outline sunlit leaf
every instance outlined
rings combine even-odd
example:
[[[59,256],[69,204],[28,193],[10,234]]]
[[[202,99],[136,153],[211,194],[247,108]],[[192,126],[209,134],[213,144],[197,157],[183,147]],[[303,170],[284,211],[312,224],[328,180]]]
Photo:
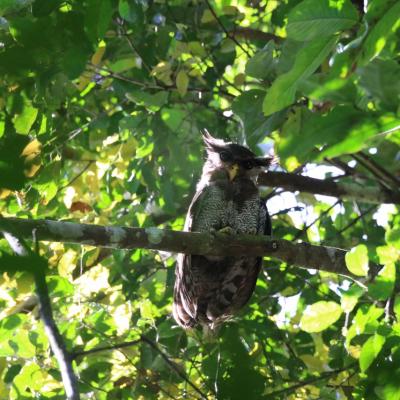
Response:
[[[357,276],[367,276],[369,268],[368,253],[368,248],[364,245],[358,245],[350,250],[350,251],[346,253],[345,259],[346,261],[346,265],[349,271],[353,274]]]
[[[364,344],[362,348],[359,360],[361,371],[366,371],[379,354],[386,340],[385,337],[378,334],[375,334],[369,338]]]
[[[30,132],[32,126],[35,121],[38,114],[38,109],[32,106],[28,100],[24,105],[23,110],[20,114],[16,115],[13,121],[14,123],[15,129],[17,133],[26,134]]]
[[[347,0],[338,2],[334,2],[327,0],[304,0],[290,11],[288,18],[288,23],[287,27],[288,37],[295,40],[305,41],[324,36],[329,36],[339,31],[349,29],[357,22],[359,17],[356,8]]]
[[[344,312],[347,313],[351,312],[354,308],[358,302],[359,298],[364,294],[365,290],[356,284],[355,284],[350,287],[350,289],[344,292],[343,293],[341,299],[341,306]]]
[[[342,313],[340,306],[336,303],[332,301],[320,301],[308,306],[304,312],[300,322],[301,329],[307,332],[320,332],[326,329],[337,321],[340,317]]]
[[[363,51],[362,62],[366,63],[376,57],[382,51],[386,44],[389,37],[395,33],[400,26],[400,21],[398,17],[400,14],[400,2],[395,2],[392,7],[388,10],[370,31],[364,43],[363,47]]]
[[[189,78],[187,74],[184,70],[180,70],[177,75],[176,79],[176,83],[177,89],[182,98],[183,97],[184,97],[187,92],[189,82]]]
[[[394,263],[391,263],[384,266],[379,273],[375,278],[373,282],[368,285],[368,292],[374,299],[381,300],[386,300],[392,293],[394,288],[396,276],[396,269]]]
[[[396,247],[396,249],[399,249],[400,251],[400,228],[394,228],[396,229],[391,229],[386,232],[385,237],[386,242]]]

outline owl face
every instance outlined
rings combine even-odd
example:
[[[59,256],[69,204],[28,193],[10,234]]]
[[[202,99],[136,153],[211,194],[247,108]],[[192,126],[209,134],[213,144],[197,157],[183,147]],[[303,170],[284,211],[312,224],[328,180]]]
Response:
[[[214,170],[225,171],[228,175],[230,181],[239,178],[247,177],[248,178],[254,178],[263,170],[269,167],[273,161],[273,157],[258,157],[250,150],[246,147],[236,144],[213,138],[209,133],[205,133],[203,138],[207,152],[207,162]]]

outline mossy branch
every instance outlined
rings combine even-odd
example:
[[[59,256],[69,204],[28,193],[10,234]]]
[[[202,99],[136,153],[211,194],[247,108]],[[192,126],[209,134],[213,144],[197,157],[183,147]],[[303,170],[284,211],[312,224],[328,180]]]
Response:
[[[187,232],[159,229],[154,227],[146,228],[113,227],[47,220],[33,220],[14,218],[2,218],[0,222],[0,230],[4,229],[6,225],[11,223],[21,237],[27,238],[32,237],[32,232],[36,231],[36,238],[40,241],[66,242],[121,249],[129,249],[140,248],[198,255],[221,255],[240,256],[248,254],[254,256],[268,256],[292,265],[308,269],[314,269],[343,275],[353,278],[359,278],[351,274],[346,266],[345,260],[346,250],[333,247],[315,245],[305,242],[295,243],[281,239],[272,239],[267,236],[241,235],[229,235],[222,233],[213,234],[194,232]],[[374,277],[378,272],[381,266],[370,263],[370,277]]]

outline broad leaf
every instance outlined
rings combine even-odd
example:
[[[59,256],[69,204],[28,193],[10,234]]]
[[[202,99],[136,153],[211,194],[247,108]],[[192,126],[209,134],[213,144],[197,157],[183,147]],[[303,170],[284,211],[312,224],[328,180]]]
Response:
[[[353,274],[357,276],[367,276],[369,268],[368,251],[367,247],[361,244],[353,248],[348,252],[347,252],[345,257],[347,269]]]
[[[320,332],[326,329],[337,321],[340,317],[342,313],[341,307],[336,303],[332,301],[320,301],[308,306],[304,312],[300,322],[301,329],[307,332]]]
[[[365,372],[376,358],[380,352],[386,340],[385,337],[378,334],[375,334],[369,338],[364,344],[362,348],[359,361],[360,365],[361,371]]]
[[[337,32],[351,28],[358,20],[358,12],[349,0],[334,2],[327,0],[304,0],[299,4],[289,13],[287,29],[288,37],[295,40],[306,41],[326,36],[330,36]]]
[[[393,35],[400,26],[400,21],[399,17],[400,13],[400,2],[396,2],[383,16],[376,24],[371,30],[368,35],[363,46],[363,53],[361,61],[364,64],[371,60],[380,54],[387,42],[391,35]]]
[[[375,278],[373,282],[368,285],[368,292],[374,299],[379,300],[384,300],[388,299],[391,295],[395,286],[396,272],[395,263],[391,263],[386,265],[379,273]]]
[[[335,37],[327,39],[317,39],[309,43],[300,49],[295,62],[290,71],[280,76],[276,79],[268,90],[263,105],[263,111],[266,116],[270,115],[292,104],[295,100],[297,88],[300,81],[309,77],[318,67],[329,54],[336,41]]]

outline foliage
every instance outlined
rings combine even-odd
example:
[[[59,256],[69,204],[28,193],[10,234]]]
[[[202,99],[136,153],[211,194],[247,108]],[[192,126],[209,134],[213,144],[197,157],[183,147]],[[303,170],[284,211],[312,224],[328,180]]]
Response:
[[[333,177],[330,169],[318,167],[329,178],[360,186],[369,184],[399,190],[399,104],[400,84],[399,47],[400,3],[394,0],[370,0],[365,11],[361,1],[339,0],[165,1],[133,0],[8,0],[0,2],[0,188],[0,210],[3,216],[60,219],[108,225],[155,226],[180,229],[202,165],[201,132],[205,127],[216,136],[244,142],[260,153],[273,142],[283,170],[307,172],[316,165],[340,167],[342,175]],[[70,351],[76,353],[106,345],[135,341],[132,346],[75,357],[82,398],[111,399],[217,398],[222,399],[400,399],[400,304],[396,275],[400,246],[400,220],[395,205],[390,208],[341,201],[333,207],[329,199],[295,192],[296,202],[304,207],[304,212],[280,213],[273,217],[274,235],[290,240],[305,239],[313,242],[354,249],[347,260],[349,270],[361,277],[367,272],[368,259],[386,266],[374,281],[356,283],[342,277],[299,269],[267,259],[254,295],[242,315],[224,327],[214,341],[206,341],[201,333],[185,333],[170,319],[175,254],[137,250],[128,252],[53,243],[40,244],[40,252],[49,262],[48,283],[57,323]],[[0,320],[0,397],[5,399],[64,398],[60,374],[37,313],[31,274],[6,264],[19,264],[10,254],[5,240],[1,240]],[[287,201],[275,190],[263,188],[263,194],[274,204]]]

